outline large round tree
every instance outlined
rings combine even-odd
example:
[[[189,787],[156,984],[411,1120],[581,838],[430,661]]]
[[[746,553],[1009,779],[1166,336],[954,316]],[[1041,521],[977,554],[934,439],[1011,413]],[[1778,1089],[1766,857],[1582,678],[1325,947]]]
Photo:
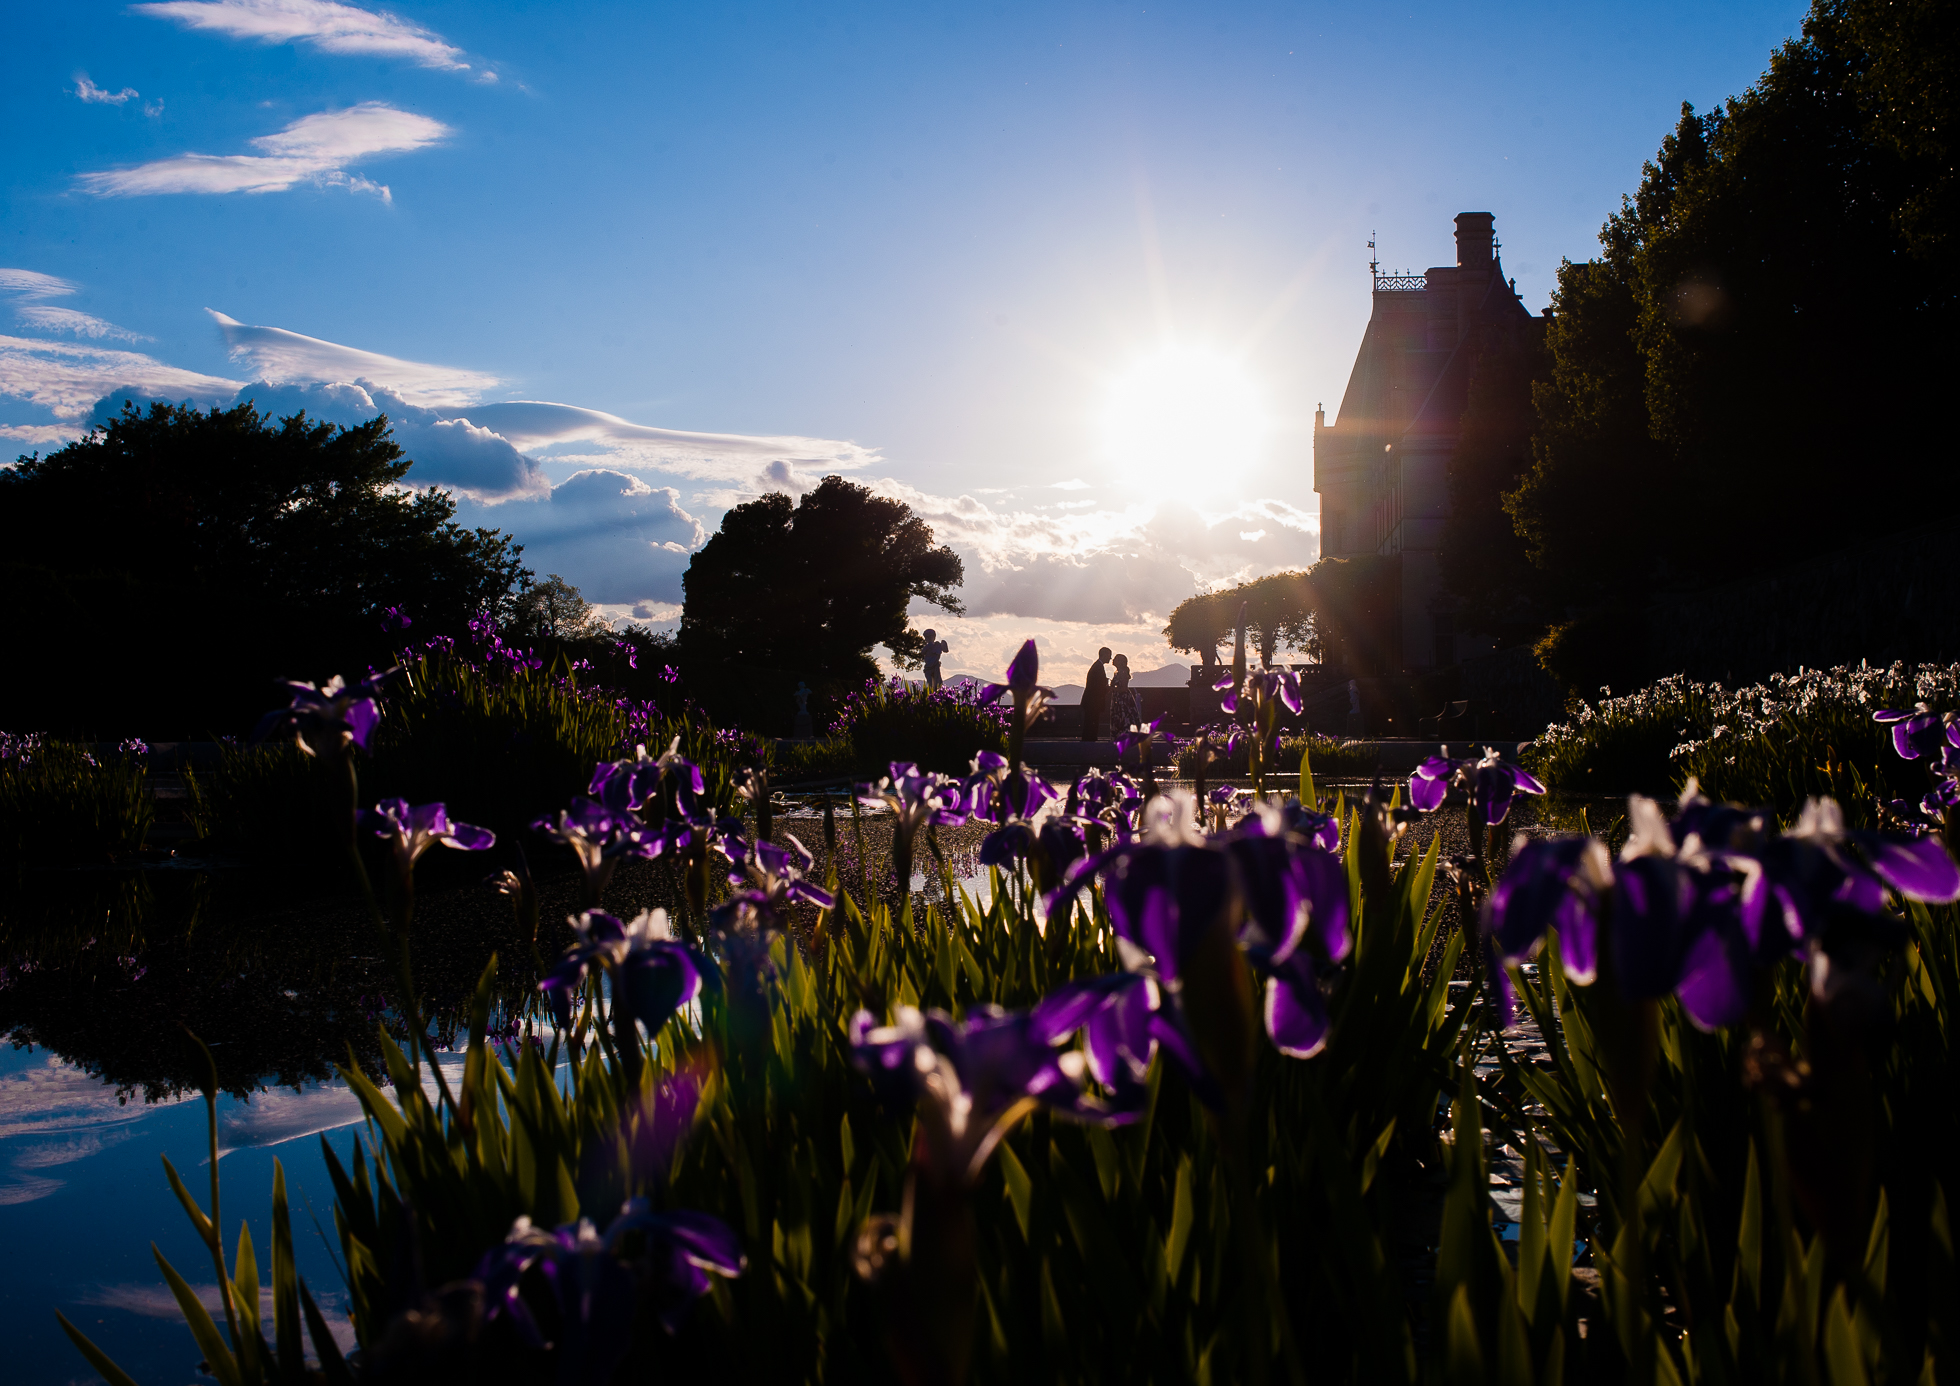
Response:
[[[0,682],[0,727],[114,738],[128,733],[165,740],[249,729],[276,694],[274,678],[356,677],[388,657],[387,608],[410,615],[415,636],[457,631],[478,610],[508,621],[529,578],[508,535],[457,525],[448,493],[406,485],[410,463],[390,437],[386,416],[345,429],[297,414],[275,423],[246,403],[230,409],[128,408],[104,427],[45,457],[27,457],[0,473],[0,573],[9,597],[0,607],[0,639],[18,676]]]
[[[915,666],[921,658],[921,636],[909,627],[908,608],[915,597],[956,615],[964,610],[952,592],[963,582],[963,563],[905,503],[831,475],[793,506],[787,494],[774,492],[727,511],[717,534],[695,554],[683,579],[685,597],[680,640],[692,670],[712,661],[770,679],[843,684],[877,676],[872,647],[883,643],[902,666]]]

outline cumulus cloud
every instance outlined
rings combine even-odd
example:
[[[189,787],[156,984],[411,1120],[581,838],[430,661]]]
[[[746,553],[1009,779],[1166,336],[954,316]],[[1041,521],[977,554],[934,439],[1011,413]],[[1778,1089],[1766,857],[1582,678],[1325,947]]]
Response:
[[[137,89],[126,87],[116,92],[111,92],[94,84],[85,73],[78,75],[75,93],[84,103],[106,104],[120,106],[141,96]]]
[[[169,0],[132,6],[135,12],[178,23],[187,28],[270,44],[304,42],[329,53],[403,58],[429,68],[457,71],[468,70],[462,51],[428,29],[389,14],[373,12],[327,0]]]
[[[463,418],[452,418],[371,380],[349,383],[278,384],[261,380],[239,389],[236,399],[251,402],[261,413],[276,419],[302,412],[314,419],[350,427],[386,413],[393,437],[413,463],[406,481],[417,486],[440,485],[482,501],[539,495],[549,489],[540,467],[504,438]]]
[[[134,342],[148,339],[142,335],[78,310],[45,304],[44,300],[72,295],[78,290],[73,282],[58,277],[24,269],[0,268],[0,291],[13,295],[16,301],[15,317],[24,324],[44,330],[66,332],[90,338],[115,338]]]
[[[80,421],[105,396],[216,403],[233,397],[242,383],[168,365],[142,353],[101,347],[0,335],[0,395],[13,396],[49,410],[59,419]]]
[[[574,474],[539,498],[508,501],[493,507],[471,504],[460,507],[458,518],[465,523],[503,528],[524,543],[523,563],[539,574],[557,572],[578,587],[587,600],[608,605],[643,604],[648,611],[681,600],[680,580],[694,552],[708,537],[703,525],[683,508],[673,487],[652,487],[636,476],[604,469],[590,469]]]
[[[278,132],[251,140],[264,153],[231,155],[187,154],[121,169],[84,173],[77,180],[83,189],[99,196],[135,196],[180,193],[282,192],[302,183],[373,193],[388,202],[392,197],[388,187],[347,171],[347,166],[367,156],[417,151],[438,142],[450,133],[448,127],[431,118],[372,101],[337,111],[320,112],[299,119]]]
[[[495,376],[478,371],[411,361],[342,345],[275,327],[246,325],[222,313],[207,309],[222,331],[232,359],[249,364],[261,379],[274,384],[286,383],[372,381],[414,403],[429,406],[465,404],[500,383]]]

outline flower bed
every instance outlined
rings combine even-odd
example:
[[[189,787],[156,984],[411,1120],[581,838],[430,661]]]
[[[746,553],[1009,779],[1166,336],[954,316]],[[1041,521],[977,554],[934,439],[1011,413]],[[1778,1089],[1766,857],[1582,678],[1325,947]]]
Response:
[[[1635,797],[1624,852],[1582,835],[1502,843],[1515,796],[1544,792],[1531,773],[1493,757],[1428,760],[1392,800],[1230,794],[1209,809],[1101,771],[1052,787],[1007,755],[982,753],[958,776],[896,763],[860,804],[888,815],[900,888],[951,824],[980,825],[992,885],[985,908],[954,888],[947,910],[850,892],[805,851],[719,810],[703,769],[678,749],[601,760],[570,807],[536,824],[577,859],[586,892],[571,944],[513,1010],[499,959],[479,983],[461,1086],[421,1081],[435,1054],[416,1012],[407,945],[419,857],[489,848],[493,835],[432,804],[381,804],[343,824],[385,844],[393,887],[377,892],[376,928],[400,950],[403,1044],[381,1036],[394,1094],[347,1070],[372,1125],[331,1157],[335,1226],[362,1355],[344,1362],[292,1260],[283,1184],[274,1182],[267,1333],[249,1241],[234,1255],[180,1184],[219,1283],[224,1323],[165,1265],[204,1358],[220,1381],[299,1380],[308,1343],[327,1379],[616,1380],[706,1371],[728,1380],[1027,1380],[1294,1380],[1442,1381],[1932,1379],[1956,1328],[1950,1190],[1960,1190],[1951,1007],[1960,992],[1959,873],[1940,825],[1868,830],[1820,800],[1786,833],[1772,816],[1687,795],[1672,813]],[[301,691],[287,718],[309,746],[351,778],[379,712],[369,691]],[[612,870],[625,858],[669,859],[686,883],[682,907],[623,919],[604,912]],[[1402,847],[1411,814],[1462,811],[1471,851],[1452,860]],[[1960,733],[1939,714],[1892,708],[1887,736],[1921,764]],[[1486,1137],[1516,1156],[1515,1249],[1495,1235]],[[1031,642],[995,694],[1012,693],[1011,748],[1043,701]],[[1520,1007],[1544,1037],[1543,1063],[1519,1062],[1504,1038]],[[520,919],[537,904],[525,875],[505,879]],[[1487,986],[1453,984],[1459,962],[1484,964]],[[91,1364],[114,1380],[114,1366],[64,1319]],[[1960,759],[1940,751],[1936,778],[1952,790]]]

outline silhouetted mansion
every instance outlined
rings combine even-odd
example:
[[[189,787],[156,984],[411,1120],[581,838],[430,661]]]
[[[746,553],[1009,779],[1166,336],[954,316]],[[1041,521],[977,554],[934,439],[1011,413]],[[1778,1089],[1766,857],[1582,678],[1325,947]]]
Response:
[[[1455,216],[1457,263],[1414,275],[1382,274],[1374,263],[1372,313],[1333,426],[1315,410],[1314,488],[1320,495],[1323,557],[1388,556],[1399,561],[1401,600],[1401,664],[1408,669],[1435,668],[1489,647],[1489,642],[1457,636],[1447,615],[1431,610],[1440,587],[1438,550],[1450,504],[1449,483],[1477,340],[1488,325],[1531,321],[1495,252],[1492,213],[1466,212]]]

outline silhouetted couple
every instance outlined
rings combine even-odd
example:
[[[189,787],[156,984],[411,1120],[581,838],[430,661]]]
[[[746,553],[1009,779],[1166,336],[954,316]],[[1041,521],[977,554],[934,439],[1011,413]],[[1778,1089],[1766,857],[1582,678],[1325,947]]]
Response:
[[[1124,731],[1137,720],[1134,695],[1130,689],[1131,673],[1127,656],[1114,654],[1106,647],[1102,647],[1086,678],[1083,699],[1082,741],[1107,740],[1111,733],[1111,715],[1113,710],[1122,715]],[[1115,670],[1113,680],[1103,669],[1113,659]]]

